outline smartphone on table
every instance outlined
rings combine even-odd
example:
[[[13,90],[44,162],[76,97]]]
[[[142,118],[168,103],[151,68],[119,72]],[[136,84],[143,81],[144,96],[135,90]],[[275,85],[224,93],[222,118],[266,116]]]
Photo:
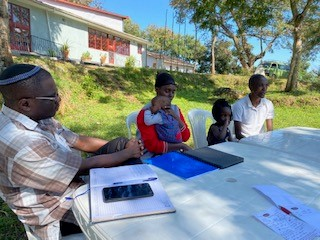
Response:
[[[140,184],[135,184],[118,186],[114,186],[103,188],[103,196],[104,202],[122,201],[125,200],[140,198],[153,196],[154,194],[149,184],[147,183],[138,183]]]

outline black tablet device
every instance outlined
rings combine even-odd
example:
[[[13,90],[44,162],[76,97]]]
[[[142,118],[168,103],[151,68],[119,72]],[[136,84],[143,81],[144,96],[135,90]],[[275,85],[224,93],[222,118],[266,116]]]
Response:
[[[104,202],[120,201],[138,198],[149,197],[154,195],[153,191],[148,183],[140,183],[138,184],[124,185],[118,186],[114,186],[103,188],[103,196]]]
[[[197,148],[199,149],[190,150],[182,153],[188,156],[192,157],[198,160],[209,164],[222,169],[232,166],[239,163],[243,162],[245,160],[241,157],[230,154],[208,147]]]

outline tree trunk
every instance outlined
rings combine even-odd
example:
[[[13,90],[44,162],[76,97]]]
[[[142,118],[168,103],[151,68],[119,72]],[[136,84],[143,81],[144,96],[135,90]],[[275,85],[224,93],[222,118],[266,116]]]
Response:
[[[293,52],[290,65],[290,70],[285,90],[287,92],[298,89],[297,88],[297,84],[299,67],[301,59],[302,47],[302,40],[299,31],[299,29],[295,29],[294,32]]]
[[[13,64],[12,54],[11,53],[9,41],[9,27],[8,8],[8,4],[7,0],[1,0],[0,5],[0,72],[1,72],[7,67]]]
[[[212,61],[211,68],[211,74],[214,74],[212,75],[216,74],[215,65],[215,48],[216,40],[217,38],[215,33],[212,33],[212,37],[211,50],[211,57]]]
[[[285,90],[287,92],[298,89],[297,88],[297,84],[299,67],[301,61],[302,53],[302,40],[303,33],[302,29],[306,26],[303,26],[303,22],[306,16],[314,1],[312,0],[307,0],[306,4],[305,5],[301,11],[301,13],[299,13],[298,5],[298,1],[294,0],[290,0],[290,7],[293,15],[292,20],[294,28],[293,31],[293,52],[290,65],[290,70]]]

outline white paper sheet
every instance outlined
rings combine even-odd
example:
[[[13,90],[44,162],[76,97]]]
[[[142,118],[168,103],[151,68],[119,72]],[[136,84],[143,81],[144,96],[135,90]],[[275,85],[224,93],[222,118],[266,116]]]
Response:
[[[316,209],[310,207],[302,203],[302,202],[288,194],[288,193],[281,189],[276,186],[270,185],[258,185],[253,187],[272,200],[273,203],[279,208],[284,208],[290,212],[294,216],[316,228],[320,231],[320,211]]]
[[[254,215],[257,219],[263,223],[275,232],[279,234],[287,240],[313,240],[318,237],[320,237],[320,231],[314,227],[302,221],[291,215],[285,213],[276,207],[273,207]]]

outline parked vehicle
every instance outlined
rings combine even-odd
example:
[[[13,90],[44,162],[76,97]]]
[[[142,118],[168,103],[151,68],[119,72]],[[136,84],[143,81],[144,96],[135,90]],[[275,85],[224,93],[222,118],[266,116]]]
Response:
[[[265,61],[267,62],[262,62],[258,67],[259,69],[263,68],[265,75],[275,79],[278,78],[285,78],[288,76],[290,68],[290,66],[286,64],[280,62],[274,61]]]

